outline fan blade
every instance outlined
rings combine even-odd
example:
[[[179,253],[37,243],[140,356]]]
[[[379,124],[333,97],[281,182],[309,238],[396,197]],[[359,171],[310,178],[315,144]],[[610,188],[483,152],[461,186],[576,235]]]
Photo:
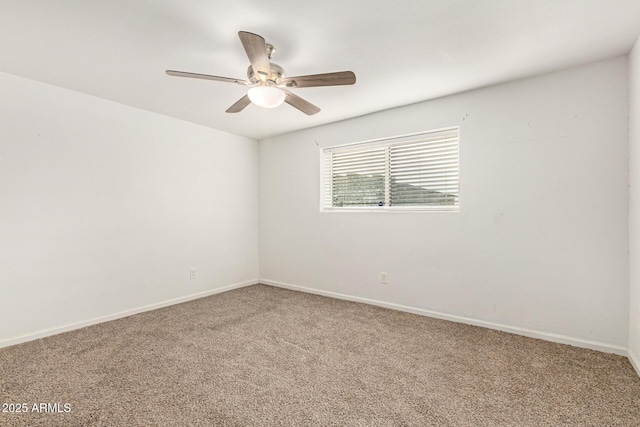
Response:
[[[234,83],[242,85],[248,85],[251,83],[244,80],[217,76],[202,74],[187,72],[171,70],[166,70],[166,74],[172,76],[192,78],[217,81],[223,82]]]
[[[292,77],[288,77],[282,80],[282,84],[287,87],[294,87],[298,88],[307,87],[330,86],[347,85],[353,85],[356,81],[356,77],[354,73],[350,71],[341,71],[343,72],[338,72]]]
[[[312,115],[318,113],[321,109],[300,97],[285,89],[284,91],[286,95],[285,102],[303,112],[308,115]]]
[[[246,53],[249,59],[254,72],[258,77],[261,76],[265,78],[269,78],[271,73],[271,68],[268,56],[265,39],[259,35],[244,31],[240,31],[238,34],[240,38]]]
[[[239,100],[226,110],[227,113],[236,113],[241,111],[247,106],[251,103],[250,98],[246,95],[239,99]]]

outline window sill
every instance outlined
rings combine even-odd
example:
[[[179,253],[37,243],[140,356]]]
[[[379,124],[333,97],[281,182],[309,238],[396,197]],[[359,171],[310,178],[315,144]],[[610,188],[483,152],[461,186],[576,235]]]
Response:
[[[352,207],[344,208],[324,208],[320,209],[320,213],[352,213],[357,212],[362,213],[367,212],[402,213],[460,213],[459,205],[454,207],[421,207],[409,208],[405,207],[401,208],[378,207],[378,208],[373,207],[361,208]]]

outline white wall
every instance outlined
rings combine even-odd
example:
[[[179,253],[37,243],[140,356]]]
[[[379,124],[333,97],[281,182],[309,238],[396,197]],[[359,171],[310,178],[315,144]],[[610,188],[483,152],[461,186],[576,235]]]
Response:
[[[525,334],[621,353],[626,352],[628,329],[627,124],[627,58],[620,58],[448,97],[260,141],[260,277],[266,283],[309,288],[315,292],[337,294],[448,315],[470,322],[515,331],[526,329]],[[319,147],[452,126],[461,126],[461,213],[319,213]],[[379,285],[378,274],[388,271],[390,285]]]
[[[258,152],[257,141],[233,135],[14,76],[0,72],[0,344],[8,344],[100,318],[238,284],[254,283],[258,277]],[[192,266],[199,270],[198,280],[189,280],[189,270]]]
[[[630,168],[630,204],[629,208],[630,248],[630,283],[629,306],[630,317],[629,326],[629,343],[628,343],[630,358],[636,369],[640,375],[640,37],[629,55],[629,96],[630,112],[629,116]]]

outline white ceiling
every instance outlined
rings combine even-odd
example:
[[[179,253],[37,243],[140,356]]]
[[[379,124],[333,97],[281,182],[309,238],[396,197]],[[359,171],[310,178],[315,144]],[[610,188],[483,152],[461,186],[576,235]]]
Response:
[[[319,1],[283,0],[0,0],[0,70],[240,135],[258,139],[493,84],[628,53],[640,33],[640,0],[325,0]],[[223,112],[246,92],[246,86],[165,76],[165,68],[245,79],[248,62],[236,32],[240,30],[258,33],[277,48],[273,61],[283,66],[289,76],[348,70],[356,72],[356,86],[303,88],[292,91],[322,108],[316,116],[307,116],[286,104],[272,111],[250,106],[237,115]]]

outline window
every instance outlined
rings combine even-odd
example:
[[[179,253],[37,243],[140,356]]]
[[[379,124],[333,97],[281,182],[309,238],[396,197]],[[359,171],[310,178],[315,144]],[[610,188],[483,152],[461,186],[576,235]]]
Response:
[[[322,149],[321,210],[326,211],[355,210],[433,210],[458,211],[459,199],[459,128],[446,129],[326,148]]]

